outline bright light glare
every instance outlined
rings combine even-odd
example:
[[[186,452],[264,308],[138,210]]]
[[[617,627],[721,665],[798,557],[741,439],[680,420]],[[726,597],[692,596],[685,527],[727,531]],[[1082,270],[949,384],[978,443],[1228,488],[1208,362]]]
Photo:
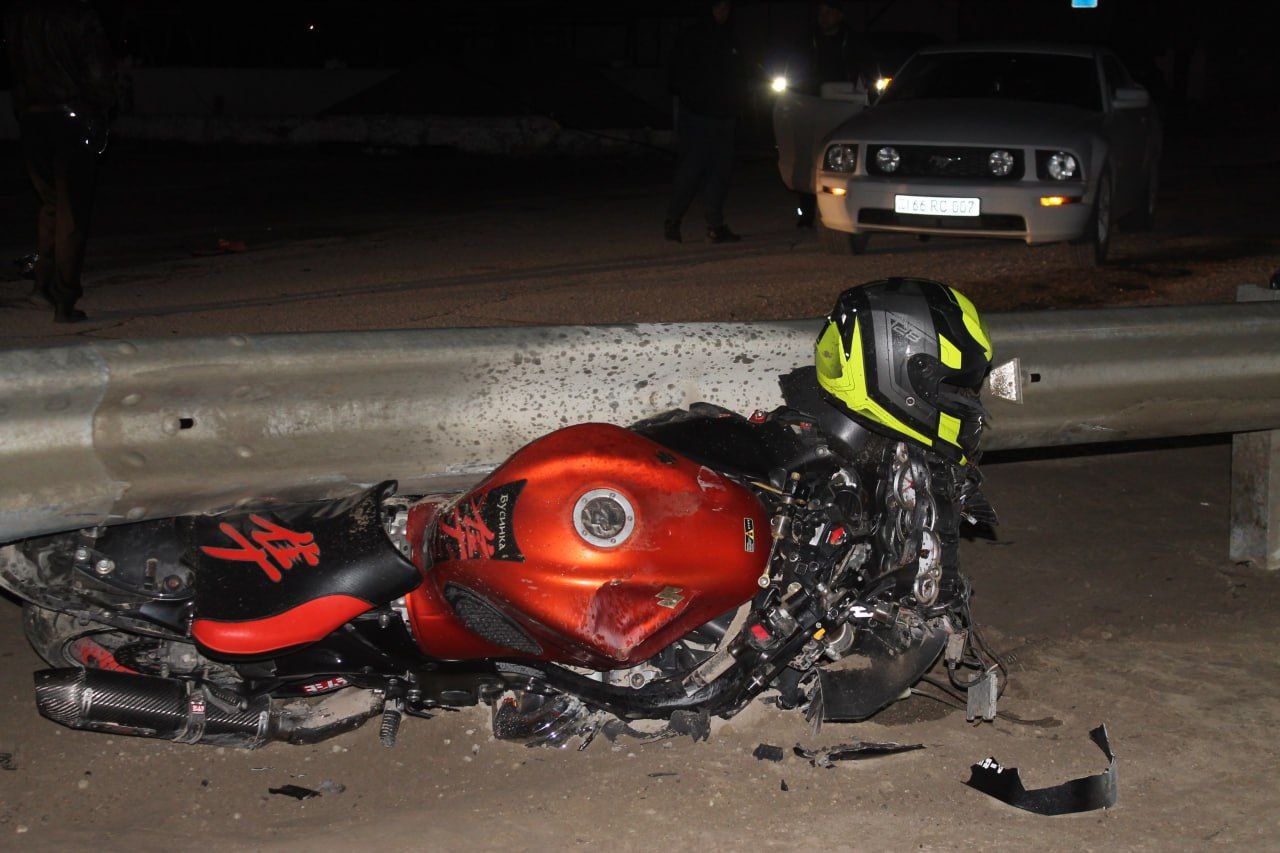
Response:
[[[1079,202],[1079,197],[1053,196],[1040,197],[1040,205],[1047,207],[1061,206],[1068,204]]]
[[[786,76],[780,75],[773,78],[770,85],[773,92],[780,93],[785,92],[788,87],[788,80]]]
[[[889,85],[891,83],[892,77],[878,77],[873,84],[876,91],[882,93]]]

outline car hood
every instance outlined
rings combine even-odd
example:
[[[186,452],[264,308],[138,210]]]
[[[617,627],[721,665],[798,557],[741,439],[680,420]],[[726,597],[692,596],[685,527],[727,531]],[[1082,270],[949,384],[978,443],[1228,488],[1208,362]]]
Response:
[[[882,104],[868,109],[841,125],[831,136],[832,140],[964,145],[1061,146],[1097,130],[1102,115],[1071,107],[1025,102],[973,99],[922,99]]]

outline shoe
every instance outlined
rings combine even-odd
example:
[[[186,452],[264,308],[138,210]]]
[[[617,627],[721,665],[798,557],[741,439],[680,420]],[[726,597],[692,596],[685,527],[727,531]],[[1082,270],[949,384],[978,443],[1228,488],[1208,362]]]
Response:
[[[81,322],[87,319],[87,314],[83,311],[72,306],[55,308],[54,322],[61,324],[68,324]]]
[[[675,242],[682,243],[681,224],[680,220],[666,220],[664,223],[664,236],[666,240]]]
[[[722,243],[737,242],[741,240],[741,236],[732,231],[728,226],[723,225],[715,228],[708,228],[707,233],[707,241],[713,243]]]

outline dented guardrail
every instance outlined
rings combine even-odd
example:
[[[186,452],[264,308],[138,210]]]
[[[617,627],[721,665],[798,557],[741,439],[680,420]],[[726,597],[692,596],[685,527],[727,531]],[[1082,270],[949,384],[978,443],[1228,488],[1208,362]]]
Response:
[[[809,362],[817,321],[357,332],[101,342],[66,347],[0,352],[0,542],[62,529],[225,508],[264,496],[295,498],[330,496],[390,477],[416,492],[473,483],[529,439],[567,424],[592,420],[623,424],[700,399],[743,411],[780,405],[777,376]],[[1021,383],[1021,403],[988,399],[993,422],[986,446],[1002,449],[1280,428],[1280,302],[1233,305],[994,314],[988,318],[998,363],[1018,359],[1004,374],[1009,388]]]

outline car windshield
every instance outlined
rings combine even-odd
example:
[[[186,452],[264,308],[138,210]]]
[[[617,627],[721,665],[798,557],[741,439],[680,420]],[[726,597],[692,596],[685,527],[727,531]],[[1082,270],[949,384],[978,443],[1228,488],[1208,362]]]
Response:
[[[1057,104],[1100,112],[1102,106],[1095,62],[1092,58],[1057,54],[1004,52],[950,52],[920,54],[911,59],[893,80],[881,99],[881,103],[926,99],[995,99]]]

